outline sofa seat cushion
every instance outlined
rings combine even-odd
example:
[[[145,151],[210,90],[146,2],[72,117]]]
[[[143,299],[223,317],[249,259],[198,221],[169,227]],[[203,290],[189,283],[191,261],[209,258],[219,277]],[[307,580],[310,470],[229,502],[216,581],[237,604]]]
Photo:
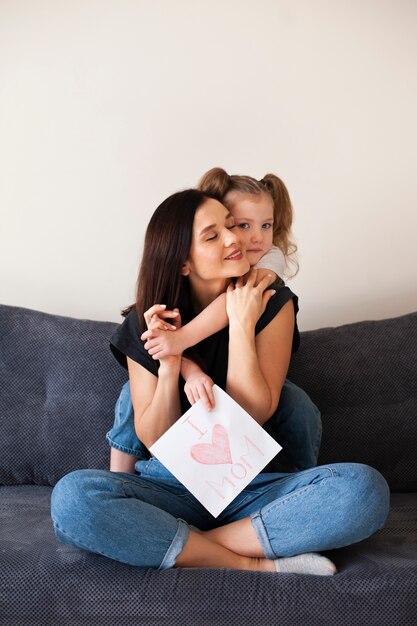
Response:
[[[135,568],[58,543],[55,539],[50,516],[50,486],[21,485],[0,487],[0,525],[2,529],[0,551],[0,624],[15,624],[130,624],[152,626],[242,626],[252,624],[259,626],[293,626],[303,624],[311,626],[350,626],[360,624],[379,626],[415,624],[417,610],[417,493],[393,494],[391,511],[385,528],[366,541],[328,554],[336,563],[340,573],[333,577],[286,575],[227,570],[175,569],[163,571]]]

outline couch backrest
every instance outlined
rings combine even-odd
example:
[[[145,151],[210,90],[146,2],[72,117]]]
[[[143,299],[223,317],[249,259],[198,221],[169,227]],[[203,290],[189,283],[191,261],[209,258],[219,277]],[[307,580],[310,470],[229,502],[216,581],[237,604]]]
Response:
[[[115,401],[128,375],[110,353],[109,339],[117,324],[77,319],[43,313],[22,308],[0,305],[0,484],[30,483],[54,485],[61,476],[77,468],[107,468],[110,454],[104,435],[112,426]],[[417,312],[397,318],[373,322],[364,322],[302,333],[300,351],[293,356],[289,378],[306,390],[322,411],[323,435],[320,462],[354,461],[370,464],[382,472],[394,490],[417,490]]]
[[[65,474],[75,469],[91,467],[108,468],[110,450],[104,436],[113,423],[114,406],[121,387],[128,375],[111,354],[108,341],[117,324],[77,319],[47,314],[18,307],[0,306],[0,484],[28,483],[53,485]]]
[[[322,411],[323,433],[319,464],[337,461],[359,462],[371,465],[383,473],[393,491],[417,491],[417,312],[395,318],[375,321],[365,321],[333,328],[327,328],[302,333],[301,350],[294,355],[289,374],[290,379],[304,388]]]

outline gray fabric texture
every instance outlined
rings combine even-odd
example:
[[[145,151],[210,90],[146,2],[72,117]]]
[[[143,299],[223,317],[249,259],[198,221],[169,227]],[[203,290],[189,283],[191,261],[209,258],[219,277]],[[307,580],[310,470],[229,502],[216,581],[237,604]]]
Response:
[[[80,468],[108,468],[109,448],[104,436],[113,423],[114,406],[121,388],[127,377],[126,371],[116,362],[109,349],[109,338],[118,324],[76,319],[37,312],[18,307],[0,306],[0,439],[1,443],[0,468],[0,484],[25,484],[54,485],[67,472]]]
[[[105,435],[113,421],[113,408],[126,374],[110,353],[108,340],[117,324],[67,318],[9,306],[0,306],[0,535],[0,624],[29,626],[33,624],[183,626],[415,626],[417,622],[417,419],[416,367],[417,313],[379,322],[366,322],[302,333],[301,351],[294,355],[289,378],[307,390],[323,414],[323,442],[320,462],[355,461],[368,463],[381,471],[392,487],[392,508],[386,527],[366,541],[328,554],[340,571],[335,577],[284,575],[225,570],[177,569],[164,571],[135,568],[56,542],[50,517],[50,489],[62,475],[81,467],[107,468],[109,455]]]
[[[0,461],[0,484],[25,484],[54,485],[65,473],[78,468],[107,468],[109,453],[105,435],[113,423],[114,405],[126,376],[125,370],[116,362],[109,349],[109,338],[118,324],[70,318],[2,305],[0,309],[0,440],[3,446]],[[394,491],[417,491],[417,430],[415,426],[417,399],[417,312],[394,319],[353,324],[303,333],[300,352],[294,353],[288,378],[307,391],[322,412],[323,434],[320,462],[358,461],[379,469]]]
[[[417,622],[417,498],[415,494],[399,494],[393,496],[391,513],[386,527],[368,540],[347,548],[326,553],[337,565],[339,573],[333,577],[300,576],[292,574],[257,573],[227,570],[191,569],[153,570],[132,567],[58,543],[55,539],[49,513],[50,487],[34,486],[10,486],[1,488],[0,508],[1,532],[0,555],[0,623],[9,626],[52,625],[106,626],[121,625],[166,626],[414,626]]]
[[[417,312],[396,318],[377,321],[366,321],[334,328],[327,328],[301,333],[301,350],[293,355],[288,377],[306,391],[322,412],[323,433],[319,460],[319,464],[342,461],[366,463],[376,468],[383,474],[393,491],[417,491]]]

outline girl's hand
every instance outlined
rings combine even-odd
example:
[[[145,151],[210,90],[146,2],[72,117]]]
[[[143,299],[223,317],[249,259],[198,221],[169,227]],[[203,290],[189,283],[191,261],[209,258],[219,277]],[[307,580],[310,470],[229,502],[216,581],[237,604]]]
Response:
[[[141,339],[146,342],[144,347],[152,357],[154,359],[159,359],[171,356],[181,355],[184,349],[183,343],[181,339],[180,329],[176,332],[169,332],[175,330],[175,327],[168,330],[162,330],[159,326],[154,330],[148,330],[141,335]]]
[[[252,330],[265,309],[269,300],[276,292],[267,288],[270,283],[270,279],[269,275],[264,276],[257,285],[256,283],[257,275],[257,270],[253,269],[244,277],[239,277],[234,285],[230,284],[227,290],[226,307],[230,325],[237,323],[248,327]]]
[[[141,337],[142,340],[148,339],[144,346],[153,359],[157,359],[167,364],[180,365],[180,356],[171,354],[156,355],[152,341],[152,337],[158,337],[159,333],[167,334],[167,331],[174,330],[181,327],[181,316],[179,310],[176,308],[172,310],[166,310],[166,305],[158,305],[153,306],[145,312],[144,316],[148,329]],[[173,319],[173,324],[166,321],[166,318]]]
[[[213,388],[214,383],[212,379],[201,370],[199,372],[193,373],[188,376],[184,389],[187,398],[191,405],[195,404],[200,399],[207,411],[211,411],[215,406],[215,402]]]

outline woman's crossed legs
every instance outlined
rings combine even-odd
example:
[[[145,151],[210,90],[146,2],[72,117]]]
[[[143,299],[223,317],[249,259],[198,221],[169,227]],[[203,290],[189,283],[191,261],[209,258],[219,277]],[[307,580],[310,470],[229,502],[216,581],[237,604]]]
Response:
[[[173,567],[222,567],[271,571],[283,569],[291,556],[337,548],[365,539],[384,524],[389,506],[389,489],[384,479],[375,469],[359,464],[335,464],[314,468],[293,474],[259,474],[223,512],[216,520],[156,459],[138,464],[145,471],[135,475],[96,470],[81,470],[65,476],[56,486],[52,495],[52,516],[57,537],[64,542],[132,565],[165,569]]]

